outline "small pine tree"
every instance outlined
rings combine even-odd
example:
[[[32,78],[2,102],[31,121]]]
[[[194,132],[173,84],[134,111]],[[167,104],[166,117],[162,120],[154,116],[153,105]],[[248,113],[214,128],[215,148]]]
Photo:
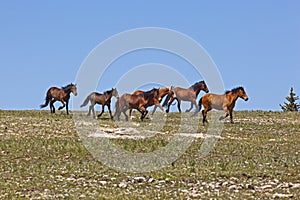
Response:
[[[300,107],[300,104],[296,104],[298,103],[296,102],[299,98],[293,91],[293,87],[291,87],[290,92],[290,96],[286,97],[286,99],[288,102],[289,103],[284,102],[284,105],[279,104],[281,108],[284,112],[291,111],[299,111]]]

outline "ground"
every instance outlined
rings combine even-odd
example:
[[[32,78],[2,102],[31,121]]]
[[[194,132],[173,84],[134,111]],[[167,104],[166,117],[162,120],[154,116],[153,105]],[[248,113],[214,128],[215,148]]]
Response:
[[[190,147],[176,160],[162,169],[155,171],[134,173],[112,169],[95,159],[82,143],[82,139],[78,136],[72,114],[68,116],[63,111],[52,114],[47,111],[0,111],[0,199],[30,198],[35,199],[65,198],[76,199],[186,199],[263,199],[286,198],[300,199],[300,113],[267,112],[259,111],[244,111],[234,112],[235,124],[230,124],[226,119],[222,132],[213,150],[205,157],[199,156],[199,150],[206,135],[208,126],[202,126],[201,119],[197,120],[199,127],[193,135],[193,141]],[[110,121],[107,112],[102,119],[95,120],[99,127],[109,139],[115,145],[130,152],[139,153],[151,152],[156,149],[166,146],[170,140],[177,132],[180,119],[180,113],[169,113],[165,125],[156,133],[146,137],[141,137],[132,129],[127,129],[114,122]],[[133,120],[137,127],[153,127],[154,122],[150,119],[140,122],[136,113],[137,118]],[[96,140],[99,135],[89,137]],[[185,118],[180,120],[190,120],[187,116]],[[155,113],[159,116],[163,117],[161,113]]]

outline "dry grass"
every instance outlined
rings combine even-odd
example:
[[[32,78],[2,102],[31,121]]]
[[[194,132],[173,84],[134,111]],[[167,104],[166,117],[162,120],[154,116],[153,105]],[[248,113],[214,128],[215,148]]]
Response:
[[[259,111],[252,112],[248,111],[234,113],[235,124],[225,123],[221,137],[213,151],[205,158],[199,157],[199,151],[203,138],[195,138],[193,143],[183,155],[169,166],[160,170],[146,173],[130,173],[122,172],[109,168],[93,158],[83,145],[77,134],[73,119],[63,113],[52,115],[47,111],[0,111],[0,199],[30,198],[35,199],[64,198],[76,199],[80,198],[125,199],[198,199],[202,198],[235,199],[249,199],[300,198],[300,113],[263,112]],[[170,113],[167,121],[160,133],[148,138],[111,138],[112,142],[120,147],[132,152],[150,152],[167,144],[170,138],[178,129],[179,113]],[[117,128],[115,123],[105,119],[99,119],[99,126],[109,128]],[[136,119],[135,122],[140,126],[151,126],[151,119],[141,123]],[[198,132],[205,133],[207,127],[200,125]]]

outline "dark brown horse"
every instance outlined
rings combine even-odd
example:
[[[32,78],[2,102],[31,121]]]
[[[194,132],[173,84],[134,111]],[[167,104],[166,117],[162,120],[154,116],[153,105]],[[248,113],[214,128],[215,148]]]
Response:
[[[126,118],[126,121],[128,121],[128,117],[126,113],[127,109],[137,109],[141,114],[141,118],[140,118],[143,122],[143,120],[146,116],[148,112],[146,108],[153,105],[157,105],[163,112],[163,108],[159,103],[159,89],[155,88],[151,90],[142,94],[136,95],[128,94],[126,93],[121,96],[116,103],[116,111],[115,115],[118,121],[119,119],[120,121],[120,115],[122,111]]]
[[[165,96],[168,95],[172,97],[174,93],[173,90],[174,89],[172,85],[171,87],[169,87],[159,88],[159,99],[158,97],[159,103],[160,103]],[[134,92],[133,95],[135,95],[144,94],[145,92],[146,91],[138,90]],[[152,115],[153,115],[156,110],[158,106],[156,104],[153,110]],[[131,117],[132,109],[130,109],[129,113],[129,117],[130,115]]]
[[[196,100],[197,97],[201,90],[205,91],[207,94],[209,91],[209,90],[205,82],[206,81],[200,81],[198,82],[197,82],[188,88],[175,87],[173,90],[175,94],[174,95],[173,97],[168,96],[165,101],[164,100],[163,106],[168,106],[166,112],[170,112],[169,111],[170,106],[175,99],[177,100],[177,105],[179,112],[181,112],[181,108],[180,107],[181,101],[190,101],[191,103],[191,104],[190,108],[185,111],[188,112],[193,109],[193,105],[195,105],[198,111],[198,106]]]
[[[88,95],[83,103],[80,107],[83,107],[87,105],[90,100],[91,105],[89,107],[89,111],[87,115],[88,116],[90,116],[92,110],[93,114],[93,117],[96,118],[94,108],[95,104],[99,104],[102,105],[102,112],[97,116],[100,117],[104,112],[104,107],[107,106],[108,108],[111,119],[113,119],[113,117],[111,111],[111,100],[112,96],[119,98],[119,96],[118,92],[116,88],[112,88],[112,89],[107,91],[102,94],[95,92],[93,92],[89,95]]]
[[[53,104],[57,101],[60,101],[63,105],[58,108],[59,111],[65,107],[66,107],[67,114],[69,114],[68,109],[68,105],[70,97],[70,93],[72,92],[76,97],[77,93],[77,89],[76,84],[71,84],[73,83],[61,88],[62,89],[55,87],[51,87],[47,92],[46,97],[45,101],[46,100],[45,104],[39,106],[42,108],[46,107],[49,103],[50,101],[50,109],[51,113],[55,113],[55,108]]]
[[[203,118],[203,123],[208,123],[207,118],[206,120],[207,114],[207,112],[213,109],[222,110],[224,110],[226,114],[225,116],[221,116],[220,119],[221,121],[230,115],[230,120],[232,124],[233,122],[234,124],[232,115],[233,109],[235,105],[236,100],[240,97],[246,101],[248,100],[248,97],[243,87],[239,87],[235,88],[230,91],[226,91],[225,94],[221,95],[215,94],[207,94],[202,97],[199,101],[199,108],[195,113],[195,114],[199,112],[201,109],[201,104],[203,105],[204,109],[202,112]]]

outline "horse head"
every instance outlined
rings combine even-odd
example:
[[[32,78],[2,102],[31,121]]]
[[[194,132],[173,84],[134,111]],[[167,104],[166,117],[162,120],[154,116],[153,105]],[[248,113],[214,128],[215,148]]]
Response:
[[[117,97],[115,98],[119,99],[119,95],[117,89],[116,88],[112,88],[112,96]]]
[[[72,84],[71,82],[71,92],[75,95],[73,96],[77,96],[77,89],[76,84]]]
[[[239,87],[238,90],[239,88],[239,94],[238,94],[240,98],[244,99],[245,101],[249,101],[247,100],[249,99],[243,87]]]
[[[207,94],[209,91],[209,90],[205,82],[206,81],[200,81],[200,83],[201,87],[200,85],[201,90],[205,91]]]

